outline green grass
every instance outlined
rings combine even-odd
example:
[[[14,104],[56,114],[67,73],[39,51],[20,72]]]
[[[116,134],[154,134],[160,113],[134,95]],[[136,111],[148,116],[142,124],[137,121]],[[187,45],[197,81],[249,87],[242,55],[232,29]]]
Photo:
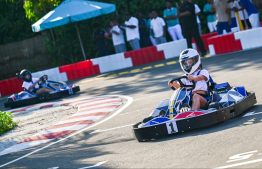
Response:
[[[0,110],[0,136],[6,132],[9,131],[15,127],[18,123],[18,121],[14,122],[13,119],[12,113],[10,112],[1,112]]]

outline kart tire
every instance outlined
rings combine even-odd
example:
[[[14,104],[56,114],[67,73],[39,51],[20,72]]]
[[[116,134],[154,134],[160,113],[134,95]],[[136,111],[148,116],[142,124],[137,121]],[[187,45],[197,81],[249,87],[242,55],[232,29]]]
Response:
[[[42,93],[41,93],[38,97],[40,101],[44,101],[49,99],[48,98],[49,93],[48,92],[44,92]]]
[[[14,102],[12,98],[8,98],[7,103]]]
[[[213,102],[215,103],[210,103],[208,107],[208,109],[213,108],[217,109],[218,110],[219,110],[223,108],[222,104],[218,102]]]

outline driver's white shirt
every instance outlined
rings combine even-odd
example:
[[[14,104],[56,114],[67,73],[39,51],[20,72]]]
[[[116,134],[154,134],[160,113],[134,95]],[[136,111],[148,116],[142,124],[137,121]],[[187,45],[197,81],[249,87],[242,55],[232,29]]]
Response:
[[[199,76],[197,75],[199,71],[202,71],[198,74],[201,75],[205,75],[203,76],[207,77],[208,80],[207,81],[203,80],[199,81],[196,82],[194,90],[192,90],[192,92],[195,91],[200,90],[207,91],[207,83],[209,80],[209,72],[207,70],[204,69],[197,71],[192,74],[194,76]],[[186,85],[191,85],[194,84],[186,79],[181,79],[182,82]]]
[[[25,88],[25,89],[30,91],[31,93],[33,90],[34,89],[29,90],[29,87],[35,83],[38,79],[39,78],[32,78],[32,82],[28,82],[24,81],[22,87]],[[37,83],[35,86],[35,89],[39,89],[39,85]]]

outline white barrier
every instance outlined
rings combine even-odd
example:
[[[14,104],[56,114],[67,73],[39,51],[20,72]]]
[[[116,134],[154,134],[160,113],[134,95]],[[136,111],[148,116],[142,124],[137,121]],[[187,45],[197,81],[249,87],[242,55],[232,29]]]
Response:
[[[59,68],[57,67],[55,68],[53,68],[37,72],[33,73],[32,72],[32,77],[37,78],[39,78],[44,75],[48,75],[48,79],[52,80],[67,81],[68,81],[67,74],[65,72],[61,73],[59,72]]]
[[[120,54],[116,54],[102,57],[98,58],[92,59],[93,65],[99,65],[100,73],[103,73],[116,70],[122,69],[130,67],[133,67],[132,59],[130,58],[125,58],[124,53],[118,53]]]
[[[181,51],[185,50],[187,48],[187,44],[186,39],[181,39],[183,40],[179,40],[166,43],[158,45],[157,46],[157,50],[159,51],[163,50],[164,51],[165,59],[169,59],[171,58],[178,57],[180,55]]]
[[[260,27],[261,28],[256,28],[248,30],[238,32],[234,33],[235,39],[238,40],[238,38],[241,42],[241,43],[243,50],[251,49],[253,48],[262,47],[262,39],[261,41],[262,33],[262,28]]]

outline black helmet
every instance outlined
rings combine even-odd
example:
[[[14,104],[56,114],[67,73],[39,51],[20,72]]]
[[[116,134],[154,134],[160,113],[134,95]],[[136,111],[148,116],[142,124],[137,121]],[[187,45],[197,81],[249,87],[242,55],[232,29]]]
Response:
[[[31,82],[32,80],[32,76],[30,71],[26,69],[25,69],[21,71],[20,74],[21,78],[25,81],[27,82]],[[25,77],[27,76],[25,75],[30,75],[30,78],[29,79]]]

